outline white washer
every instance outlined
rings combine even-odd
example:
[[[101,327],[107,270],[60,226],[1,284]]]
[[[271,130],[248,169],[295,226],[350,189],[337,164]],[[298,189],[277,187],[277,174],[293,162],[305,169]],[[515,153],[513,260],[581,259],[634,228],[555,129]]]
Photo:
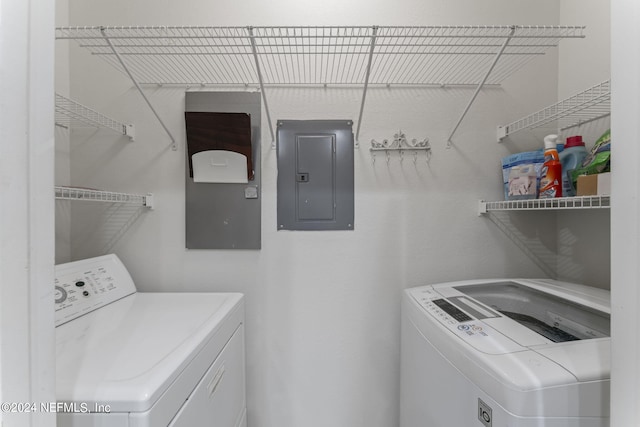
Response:
[[[400,427],[449,427],[454,426],[477,427],[605,427],[609,425],[610,332],[610,298],[609,291],[549,280],[475,280],[420,287],[404,290],[402,304],[401,385]]]
[[[57,422],[58,427],[120,427],[199,426],[246,427],[244,329],[244,305],[242,293],[139,293],[125,267],[114,254],[56,266],[56,316],[57,370],[56,374]]]

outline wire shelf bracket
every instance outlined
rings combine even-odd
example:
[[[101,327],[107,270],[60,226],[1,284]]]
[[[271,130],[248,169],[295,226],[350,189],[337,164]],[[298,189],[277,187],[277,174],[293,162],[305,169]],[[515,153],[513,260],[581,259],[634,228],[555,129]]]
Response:
[[[508,35],[505,39],[499,50],[496,54],[484,77],[477,87],[458,120],[447,139],[447,148],[451,147],[453,136],[464,119],[464,118],[473,104],[479,93],[482,89],[493,70],[500,59],[516,30],[516,26],[512,26]]]
[[[56,126],[65,128],[86,126],[98,128],[105,128],[126,136],[132,141],[135,139],[135,129],[133,125],[121,123],[94,110],[66,97],[56,93],[55,96],[55,122]]]
[[[253,27],[248,27],[247,30],[249,34],[251,42],[251,48],[255,63],[256,71],[258,77],[260,89],[262,95],[262,99],[264,104],[271,137],[272,141],[272,148],[275,149],[276,147],[276,141],[273,126],[264,88],[264,82],[260,66],[260,63],[256,48],[256,44],[254,35],[253,31]]]
[[[176,141],[172,134],[142,89],[140,85],[128,67],[120,54],[111,41],[109,37],[106,33],[106,28],[101,26],[100,31],[106,42],[125,72],[129,77],[134,85],[137,89],[148,106],[159,122],[162,127],[170,138],[172,150],[177,151]]]
[[[376,38],[378,27],[374,26],[372,29],[371,41],[370,42],[370,47],[366,69],[364,83],[363,92],[358,120],[357,128],[355,137],[356,145],[356,149],[359,145],[358,142],[364,109],[366,98],[366,96],[370,78],[372,62],[373,60],[376,42]]]

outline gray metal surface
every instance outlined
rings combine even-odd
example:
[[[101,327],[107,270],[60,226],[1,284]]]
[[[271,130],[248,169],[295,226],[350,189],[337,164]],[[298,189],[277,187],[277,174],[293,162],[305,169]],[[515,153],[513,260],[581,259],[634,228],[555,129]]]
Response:
[[[354,230],[354,140],[351,120],[279,120],[277,132],[277,161],[278,165],[277,198],[277,217],[279,230]]]
[[[255,176],[248,184],[196,183],[189,176],[188,160],[186,157],[186,248],[191,249],[261,249],[261,137],[261,93],[233,92],[187,92],[185,98],[185,111],[221,112],[230,113],[248,113],[251,117],[253,164]]]

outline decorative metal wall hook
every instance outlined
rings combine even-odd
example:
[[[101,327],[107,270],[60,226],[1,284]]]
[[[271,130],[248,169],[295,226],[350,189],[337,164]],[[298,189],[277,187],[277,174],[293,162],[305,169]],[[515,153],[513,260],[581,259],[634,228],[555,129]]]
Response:
[[[384,151],[386,154],[387,163],[389,163],[391,157],[390,152],[395,151],[399,152],[400,163],[404,161],[404,151],[411,151],[413,154],[413,162],[417,164],[418,152],[423,151],[425,152],[427,163],[430,159],[431,155],[431,149],[428,138],[424,138],[423,140],[412,139],[408,141],[405,134],[401,130],[394,134],[392,140],[384,139],[380,143],[372,138],[370,151],[372,155],[372,161],[375,163],[376,152],[380,151]]]

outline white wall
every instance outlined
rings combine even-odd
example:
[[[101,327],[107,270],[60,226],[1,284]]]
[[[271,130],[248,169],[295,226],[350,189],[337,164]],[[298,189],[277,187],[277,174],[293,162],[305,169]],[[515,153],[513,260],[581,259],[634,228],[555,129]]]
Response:
[[[609,53],[611,49],[611,22],[610,1],[596,0],[561,0],[561,25],[586,25],[585,40],[568,40],[560,46],[561,53],[559,65],[559,86],[558,97],[562,99],[609,79],[611,75],[611,62]]]
[[[639,308],[640,304],[638,260],[640,256],[640,231],[638,227],[640,212],[638,202],[640,177],[638,173],[640,125],[638,119],[640,112],[640,33],[637,23],[640,19],[640,4],[634,0],[613,0],[611,9],[612,21],[612,134],[616,144],[615,153],[622,154],[613,158],[612,179],[612,300],[613,319],[612,352],[612,426],[626,426],[637,425],[640,414],[640,372],[638,362],[640,358],[640,343],[638,331],[640,324]]]
[[[168,138],[126,78],[93,57],[72,48],[71,97],[136,127],[137,137],[134,143],[102,131],[77,131],[72,134],[70,182],[76,185],[131,192],[154,192],[158,207],[141,215],[114,247],[143,291],[243,291],[247,297],[248,402],[250,427],[388,427],[398,424],[399,301],[401,289],[426,283],[478,277],[556,275],[557,263],[556,215],[506,215],[503,219],[507,234],[500,231],[497,223],[476,215],[477,200],[501,198],[500,157],[512,152],[540,148],[540,133],[527,133],[500,144],[495,143],[495,128],[557,101],[558,61],[554,52],[535,61],[505,83],[502,89],[483,90],[454,139],[454,148],[447,149],[445,139],[473,91],[464,89],[375,89],[368,93],[360,140],[361,148],[355,152],[356,206],[355,230],[350,232],[276,232],[276,161],[266,123],[263,127],[262,251],[185,251],[184,246],[184,88],[148,88],[147,94],[179,141],[179,151],[170,151]],[[235,2],[123,0],[102,1],[69,0],[71,25],[357,25],[558,24],[561,14],[559,1],[457,0],[351,2],[249,1],[238,7]],[[361,94],[360,90],[266,89],[273,119],[357,118]],[[409,138],[429,137],[434,151],[430,162],[392,159],[388,165],[380,155],[373,164],[368,148],[369,140],[389,138],[401,128]],[[97,207],[79,207],[73,216],[72,258],[95,255],[101,246],[93,240]],[[592,277],[588,270],[579,272],[580,277]],[[544,83],[532,86],[533,77]]]
[[[568,40],[560,45],[558,93],[558,101],[565,99],[610,79],[611,75],[610,56],[611,45],[610,2],[601,0],[562,0],[561,5],[560,23],[564,25],[586,25],[585,40]],[[557,261],[558,277],[563,280],[586,283],[603,288],[610,288],[611,265],[610,258],[611,249],[610,240],[610,212],[606,210],[586,212],[565,211],[558,214],[557,233],[558,238]],[[572,135],[582,135],[587,149],[591,149],[596,140],[611,126],[610,116],[569,129],[559,133],[563,139]]]
[[[55,206],[55,250],[56,264],[71,260],[71,202],[65,201],[56,201]],[[71,130],[65,125],[55,125],[55,152],[54,173],[55,185],[62,186],[69,185],[71,180],[70,153],[70,145],[69,141]],[[67,98],[70,98],[69,63],[69,50],[67,44],[58,42],[55,46],[55,92]],[[68,26],[68,0],[56,0],[56,7],[55,26]]]
[[[51,2],[31,0],[21,2],[1,0],[0,5],[0,111],[0,190],[3,200],[0,204],[0,400],[3,404],[0,420],[1,425],[16,427],[39,426],[46,427],[55,425],[55,414],[4,411],[4,403],[39,402],[55,402],[55,346],[53,322],[53,273],[54,251],[53,206],[53,153],[54,147],[53,124],[53,40],[51,36],[54,23],[54,11]]]

